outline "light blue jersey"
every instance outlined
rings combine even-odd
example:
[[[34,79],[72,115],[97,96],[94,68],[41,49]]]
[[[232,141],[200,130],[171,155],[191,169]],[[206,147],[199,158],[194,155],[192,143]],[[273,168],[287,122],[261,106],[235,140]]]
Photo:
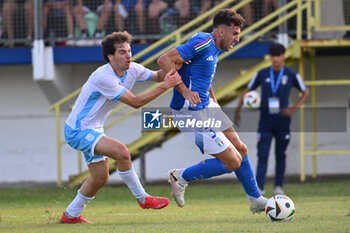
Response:
[[[144,81],[149,80],[152,76],[152,72],[148,69],[137,63],[132,63],[129,69],[125,73],[124,77],[118,77],[113,70],[109,63],[100,67],[92,73],[87,82],[85,83],[79,96],[75,103],[71,113],[65,123],[74,129],[82,130],[86,129],[103,130],[104,123],[109,114],[119,103],[118,99],[124,94],[127,89],[131,90],[136,81]]]
[[[152,72],[148,69],[137,63],[131,63],[130,67],[126,72],[124,77],[118,77],[109,63],[100,67],[95,71],[91,75],[84,85],[80,94],[76,101],[72,110],[66,121],[65,128],[65,138],[68,144],[75,149],[83,152],[85,159],[87,163],[98,162],[105,159],[106,157],[102,155],[98,155],[94,153],[95,146],[99,140],[103,137],[104,133],[103,127],[105,121],[109,114],[119,103],[118,99],[128,90],[130,90],[137,81],[144,81],[149,80],[152,76]]]
[[[209,90],[216,71],[217,61],[217,57],[220,51],[216,45],[213,36],[209,33],[199,32],[193,36],[184,44],[176,47],[176,48],[181,56],[185,61],[192,61],[188,64],[184,64],[182,68],[179,72],[183,82],[190,90],[198,93],[201,100],[201,103],[194,108],[190,105],[189,101],[185,99],[179,91],[174,88],[172,100],[170,106],[172,109],[179,110],[184,107],[193,110],[199,110],[204,108],[209,105],[210,99]]]

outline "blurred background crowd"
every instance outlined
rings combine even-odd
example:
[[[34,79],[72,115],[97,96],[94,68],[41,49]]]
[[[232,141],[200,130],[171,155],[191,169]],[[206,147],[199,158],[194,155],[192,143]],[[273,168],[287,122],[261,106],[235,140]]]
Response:
[[[224,0],[44,0],[40,8],[42,13],[42,24],[44,39],[48,43],[71,46],[78,45],[98,45],[103,37],[110,32],[126,30],[134,35],[134,42],[143,44],[150,43],[175,30],[213,7]],[[0,41],[3,47],[26,46],[31,46],[34,35],[34,17],[35,13],[34,4],[35,0],[0,0],[1,14],[0,31],[1,39]],[[245,27],[247,27],[279,7],[279,0],[254,0],[253,2],[243,7],[239,12],[245,17],[246,21]],[[288,27],[288,32],[292,38],[294,36],[293,29],[296,27],[293,22]],[[274,39],[272,35],[261,39]]]

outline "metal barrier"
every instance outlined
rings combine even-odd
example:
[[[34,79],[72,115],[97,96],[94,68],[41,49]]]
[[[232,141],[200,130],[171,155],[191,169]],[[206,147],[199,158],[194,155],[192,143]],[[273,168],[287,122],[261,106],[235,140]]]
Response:
[[[350,47],[350,41],[344,41],[334,40],[329,42],[321,41],[305,41],[301,43],[301,54],[299,62],[299,72],[302,78],[304,75],[304,59],[305,55],[304,52],[306,49],[310,53],[311,69],[311,80],[305,81],[305,85],[311,86],[311,97],[312,119],[312,146],[311,150],[306,150],[305,145],[305,114],[303,105],[300,109],[300,168],[300,181],[306,181],[305,161],[307,156],[312,156],[312,178],[316,178],[317,174],[317,168],[316,163],[317,159],[317,155],[336,155],[345,154],[350,155],[350,150],[317,150],[316,120],[316,107],[317,103],[316,94],[316,86],[350,85],[350,80],[346,79],[322,80],[317,80],[316,75],[316,48],[325,47]]]

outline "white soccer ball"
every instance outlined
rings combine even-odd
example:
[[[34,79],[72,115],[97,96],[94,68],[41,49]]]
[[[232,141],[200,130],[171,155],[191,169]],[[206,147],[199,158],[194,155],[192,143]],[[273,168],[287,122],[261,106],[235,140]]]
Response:
[[[261,107],[260,106],[260,96],[258,92],[254,91],[248,91],[244,96],[243,101],[243,105],[244,107],[253,109]]]
[[[295,213],[295,206],[292,200],[288,197],[284,195],[276,195],[269,199],[266,206],[265,211],[265,212],[267,216],[270,221],[290,221],[293,217]]]

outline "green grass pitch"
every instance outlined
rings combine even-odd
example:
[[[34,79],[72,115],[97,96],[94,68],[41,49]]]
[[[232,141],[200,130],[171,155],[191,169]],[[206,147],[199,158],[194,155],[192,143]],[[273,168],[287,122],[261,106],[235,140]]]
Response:
[[[235,183],[229,184],[190,184],[186,191],[186,204],[184,208],[180,208],[171,200],[169,206],[161,210],[144,210],[140,208],[128,189],[123,186],[108,186],[103,188],[97,196],[88,206],[83,214],[88,219],[94,222],[94,224],[77,224],[71,225],[58,223],[60,216],[76,193],[77,189],[38,188],[18,189],[0,189],[0,233],[15,232],[35,233],[42,232],[58,232],[62,233],[75,232],[89,233],[94,232],[154,232],[158,233],[173,232],[192,232],[196,233],[205,232],[293,232],[301,233],[320,232],[338,233],[343,232],[350,232],[350,181],[342,181],[340,182],[330,182],[295,184],[287,184],[284,188],[287,194],[294,201],[296,208],[296,213],[291,222],[269,222],[264,213],[252,215],[249,210],[249,205],[242,188],[240,184]],[[146,186],[146,190],[151,194],[170,197],[170,185],[162,186]],[[267,191],[273,188],[267,185]],[[270,197],[272,193],[267,193],[266,197]]]

